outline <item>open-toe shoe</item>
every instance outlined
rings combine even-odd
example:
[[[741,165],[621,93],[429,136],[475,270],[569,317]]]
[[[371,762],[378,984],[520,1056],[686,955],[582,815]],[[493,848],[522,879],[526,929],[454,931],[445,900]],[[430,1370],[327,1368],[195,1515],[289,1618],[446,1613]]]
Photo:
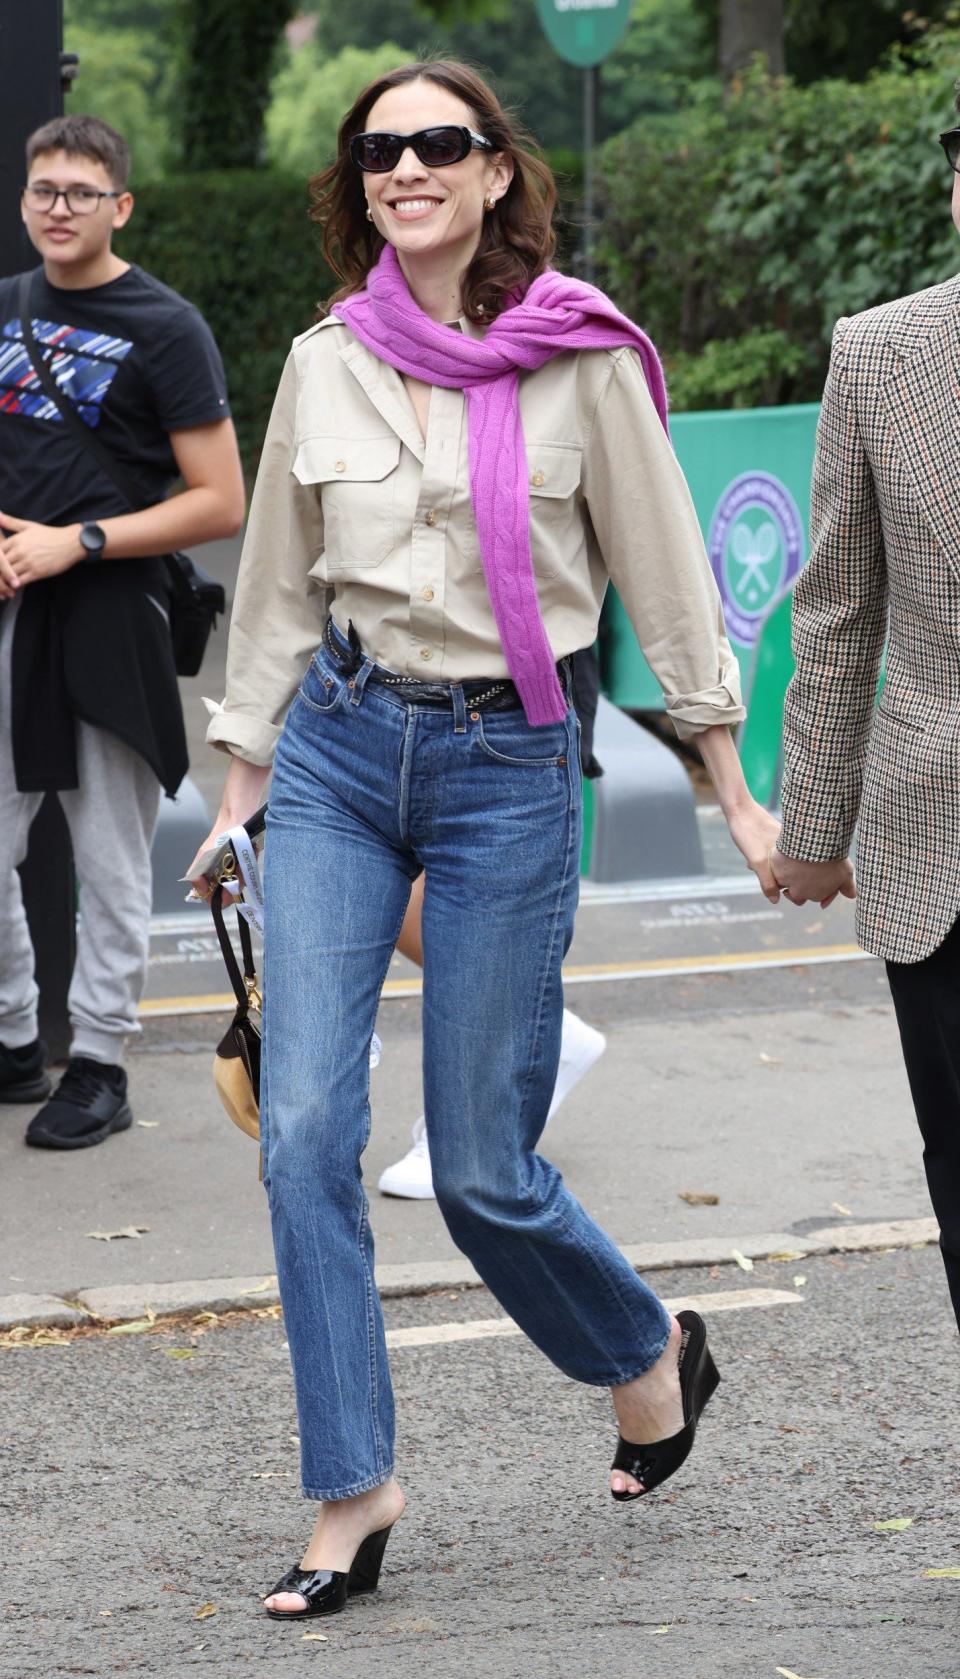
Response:
[[[611,1469],[621,1472],[642,1483],[643,1492],[612,1491],[611,1496],[618,1502],[628,1502],[644,1496],[677,1471],[691,1452],[700,1415],[718,1385],[720,1378],[708,1347],[703,1319],[695,1312],[686,1310],[676,1314],[682,1333],[678,1364],[684,1420],[683,1428],[670,1437],[648,1444],[631,1443],[620,1436]]]
[[[283,1593],[297,1593],[305,1599],[306,1608],[299,1610],[264,1609],[268,1616],[279,1621],[296,1620],[338,1613],[345,1607],[348,1597],[377,1589],[384,1552],[392,1528],[392,1524],[369,1535],[360,1545],[348,1572],[323,1569],[309,1570],[294,1567],[274,1586],[268,1597]]]

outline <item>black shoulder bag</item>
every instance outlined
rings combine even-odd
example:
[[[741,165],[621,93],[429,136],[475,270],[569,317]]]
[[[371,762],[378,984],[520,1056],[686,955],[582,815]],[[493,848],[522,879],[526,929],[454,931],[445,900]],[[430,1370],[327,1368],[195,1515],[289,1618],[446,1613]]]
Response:
[[[192,676],[199,672],[208,639],[217,617],[225,611],[226,601],[223,586],[197,566],[186,553],[178,552],[162,556],[170,579],[170,630],[177,675]],[[140,511],[153,504],[134,480],[116,460],[91,427],[87,426],[69,399],[63,397],[40,351],[33,333],[30,306],[31,273],[25,273],[21,279],[19,289],[20,324],[26,353],[44,391],[77,441],[95,457],[101,468],[126,499],[132,511]]]

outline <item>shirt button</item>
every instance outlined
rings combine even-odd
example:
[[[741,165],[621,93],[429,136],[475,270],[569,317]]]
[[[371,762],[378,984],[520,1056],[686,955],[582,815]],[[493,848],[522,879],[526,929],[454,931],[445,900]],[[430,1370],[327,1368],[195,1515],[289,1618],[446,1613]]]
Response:
[[[336,473],[343,473],[346,469],[346,462],[339,458],[334,464]]]
[[[423,647],[420,650],[420,657],[424,660],[430,660],[433,656],[431,648]]]
[[[425,515],[425,522],[428,526],[432,527],[437,524],[437,513],[432,509]]]
[[[434,600],[435,593],[432,587],[425,587],[422,591],[422,600],[429,602]]]
[[[533,487],[539,488],[543,486],[545,482],[545,476],[543,472],[539,470],[532,475],[531,483]]]

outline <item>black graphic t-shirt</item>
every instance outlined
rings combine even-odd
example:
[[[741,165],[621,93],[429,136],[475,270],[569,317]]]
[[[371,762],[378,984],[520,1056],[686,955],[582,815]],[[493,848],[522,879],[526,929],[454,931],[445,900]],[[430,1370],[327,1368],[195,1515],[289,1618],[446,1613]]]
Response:
[[[30,299],[33,333],[59,388],[143,489],[145,504],[164,500],[178,472],[168,433],[227,418],[229,412],[223,366],[213,335],[199,312],[179,295],[134,265],[116,279],[95,289],[71,290],[51,286],[41,267],[33,274]],[[109,517],[129,510],[121,493],[105,476],[96,459],[74,438],[43,390],[26,354],[19,319],[19,276],[0,279],[0,509],[15,516],[57,525]]]

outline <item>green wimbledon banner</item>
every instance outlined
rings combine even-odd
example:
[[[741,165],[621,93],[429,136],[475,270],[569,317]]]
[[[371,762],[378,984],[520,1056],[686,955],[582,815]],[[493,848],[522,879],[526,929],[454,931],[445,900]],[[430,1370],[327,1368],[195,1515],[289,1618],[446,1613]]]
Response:
[[[557,53],[565,60],[579,67],[585,68],[599,64],[613,51],[624,33],[630,18],[632,0],[537,0],[537,11],[546,34]]]

